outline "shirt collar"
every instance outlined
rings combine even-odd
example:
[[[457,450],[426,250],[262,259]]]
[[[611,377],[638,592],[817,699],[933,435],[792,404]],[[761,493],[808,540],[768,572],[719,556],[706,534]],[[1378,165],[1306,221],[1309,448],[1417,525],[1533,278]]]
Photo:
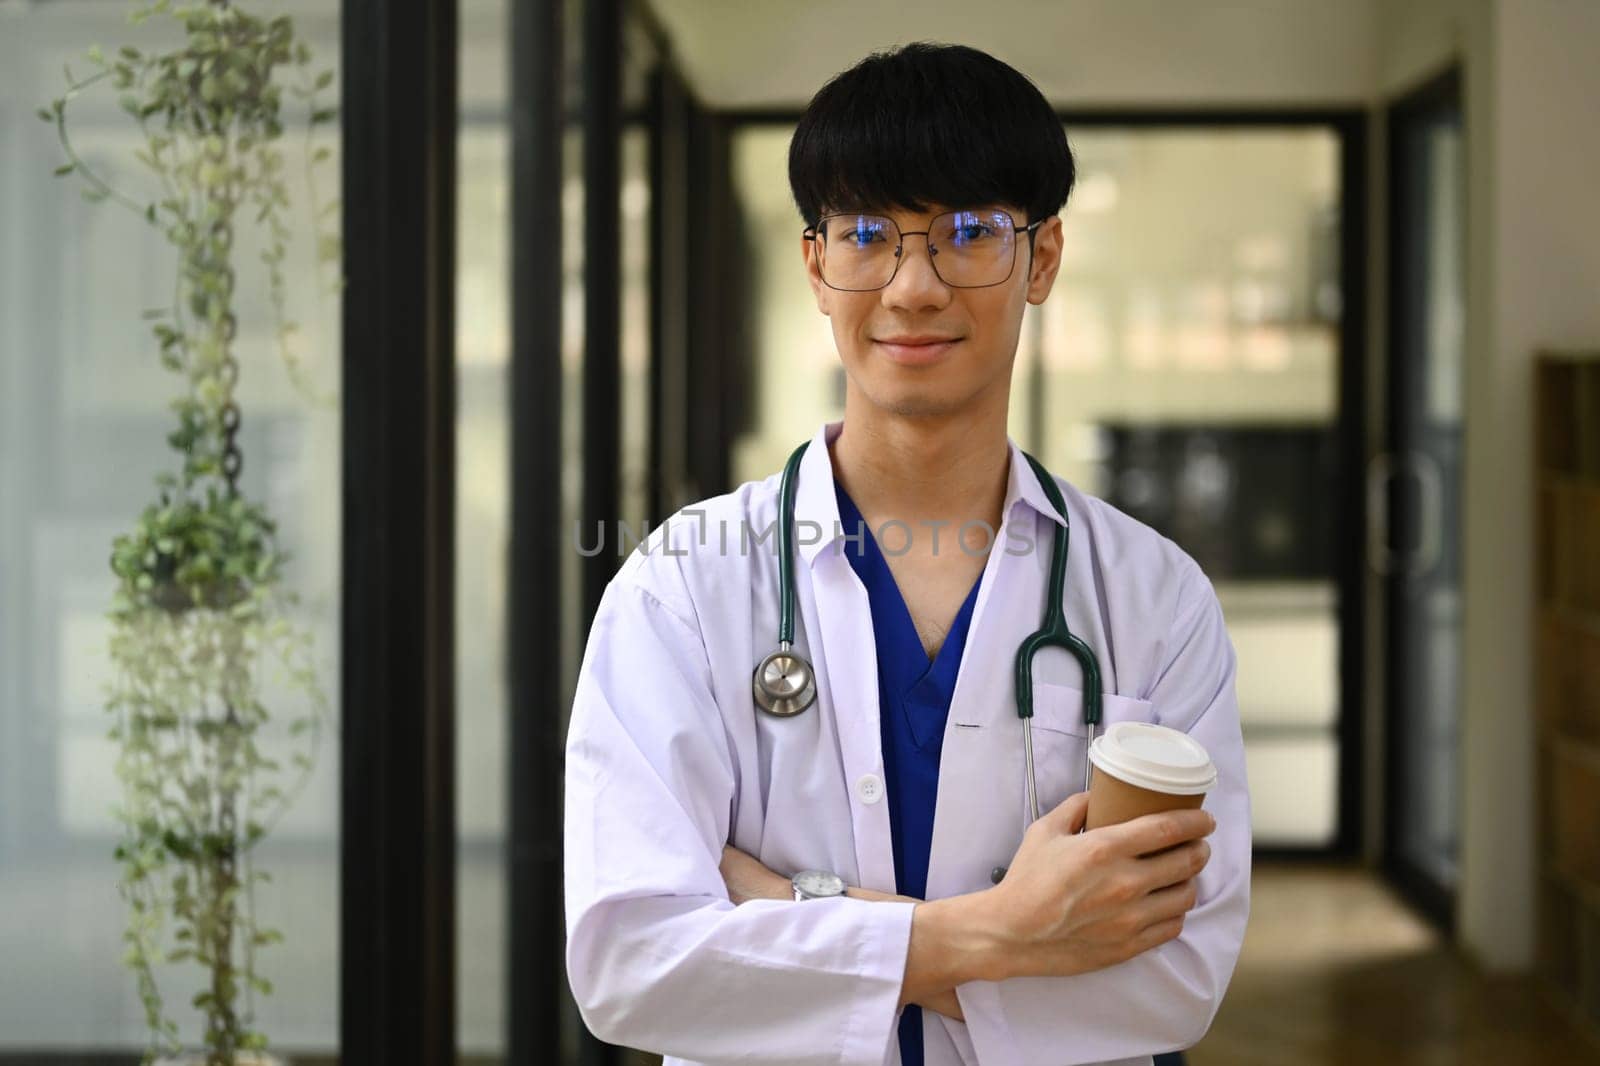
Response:
[[[829,446],[843,430],[843,420],[822,424],[800,462],[795,511],[797,549],[808,564],[814,565],[816,558],[843,537]],[[1007,488],[1001,515],[1008,518],[1020,502],[1061,525],[1067,524],[1053,505],[1019,445],[1008,435],[1009,461]]]

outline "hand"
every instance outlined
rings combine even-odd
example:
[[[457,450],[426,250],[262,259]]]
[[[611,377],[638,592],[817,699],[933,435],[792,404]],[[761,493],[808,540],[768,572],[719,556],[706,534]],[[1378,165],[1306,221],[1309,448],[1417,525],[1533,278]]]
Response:
[[[1215,828],[1215,820],[1203,810],[1167,811],[1081,833],[1089,798],[1086,792],[1072,796],[1030,826],[1002,882],[988,890],[1001,922],[1005,976],[1066,976],[1112,966],[1177,937],[1197,897],[1196,877],[1210,859],[1210,847],[1203,838]]]
[[[727,887],[730,900],[737,905],[753,899],[776,899],[793,901],[792,881],[773,871],[751,855],[725,845],[719,869]],[[954,988],[924,998],[918,1005],[955,1019],[965,1021]],[[845,894],[851,898],[873,901],[923,902],[913,898],[861,888],[848,887]]]
[[[926,994],[919,999],[907,1001],[959,1021],[965,1021],[954,987]],[[913,897],[881,892],[865,888],[847,887],[845,894],[850,897],[870,901],[889,901],[919,903],[924,902]]]

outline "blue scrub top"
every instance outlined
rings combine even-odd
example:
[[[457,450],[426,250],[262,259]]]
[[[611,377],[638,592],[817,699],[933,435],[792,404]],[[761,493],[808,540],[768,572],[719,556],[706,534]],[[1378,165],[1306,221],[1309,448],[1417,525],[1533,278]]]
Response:
[[[845,541],[844,552],[868,591],[878,667],[881,736],[897,893],[925,899],[942,740],[953,692],[982,575],[973,584],[934,660],[929,660],[886,560],[856,506],[836,479],[834,483],[843,531],[850,537],[861,531],[860,541]],[[921,1007],[907,1005],[897,1028],[903,1066],[924,1066]]]

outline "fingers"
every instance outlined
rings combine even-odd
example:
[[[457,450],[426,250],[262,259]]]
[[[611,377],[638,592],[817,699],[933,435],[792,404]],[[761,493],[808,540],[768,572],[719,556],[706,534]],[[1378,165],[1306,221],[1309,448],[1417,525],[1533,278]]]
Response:
[[[1094,830],[1095,834],[1104,834],[1103,838],[1120,854],[1132,856],[1149,855],[1208,835],[1215,827],[1215,820],[1208,812],[1199,809],[1166,811],[1142,816],[1123,823]]]
[[[1085,791],[1073,795],[1039,818],[1058,833],[1075,834],[1080,830],[1085,820],[1088,806],[1089,793]]]
[[[1181,919],[1197,904],[1198,886],[1192,878],[1149,893],[1134,908],[1134,927],[1142,931],[1149,926],[1163,924],[1175,919]]]
[[[1146,877],[1152,890],[1179,883],[1197,876],[1205,867],[1211,854],[1211,847],[1206,840],[1194,840],[1159,854],[1147,856],[1137,862],[1141,875]]]
[[[1143,929],[1127,943],[1131,951],[1126,957],[1130,958],[1175,939],[1182,934],[1183,920],[1181,916],[1156,923]]]

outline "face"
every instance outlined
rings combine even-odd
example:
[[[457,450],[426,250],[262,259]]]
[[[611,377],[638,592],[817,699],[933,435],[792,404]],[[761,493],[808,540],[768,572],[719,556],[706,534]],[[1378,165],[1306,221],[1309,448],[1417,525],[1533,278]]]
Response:
[[[1005,283],[979,288],[952,287],[941,280],[932,267],[925,237],[905,236],[898,270],[887,287],[867,292],[839,291],[822,282],[819,241],[800,239],[807,270],[820,312],[828,316],[854,397],[887,412],[910,417],[948,416],[995,402],[1005,410],[1024,307],[1045,301],[1060,265],[1061,218],[1052,216],[1036,229],[1031,262],[1026,233],[1016,234],[1015,266]],[[928,230],[933,218],[953,207],[937,205],[922,213],[893,210],[881,212],[895,221],[902,232]],[[1031,222],[1020,208],[999,204],[1021,228]]]

